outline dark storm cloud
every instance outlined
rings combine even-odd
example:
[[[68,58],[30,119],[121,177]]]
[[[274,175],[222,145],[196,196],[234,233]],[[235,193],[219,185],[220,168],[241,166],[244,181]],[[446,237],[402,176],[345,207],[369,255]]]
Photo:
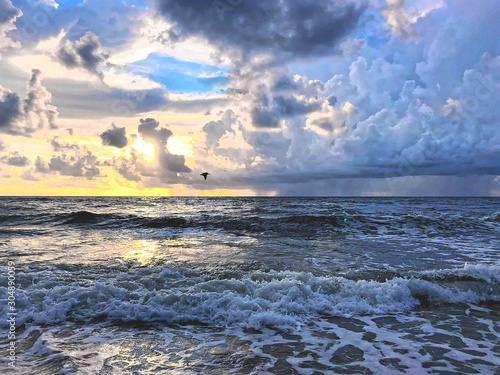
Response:
[[[20,98],[17,94],[5,89],[0,86],[0,131],[4,130],[4,131],[12,127],[21,114]]]
[[[122,148],[128,146],[128,140],[126,136],[126,132],[125,127],[121,128],[116,127],[113,123],[111,130],[109,129],[102,133],[100,135],[103,145],[108,146],[112,146],[118,148]]]
[[[59,61],[68,68],[74,68],[78,67],[83,68],[90,72],[99,76],[102,78],[103,74],[99,69],[99,65],[106,62],[108,56],[102,52],[101,45],[97,36],[91,32],[87,32],[86,34],[74,43],[68,40],[65,41],[62,47],[58,50],[56,55]]]
[[[293,97],[288,97],[278,96],[273,99],[275,109],[276,109],[279,114],[284,117],[294,116],[299,115],[303,115],[319,109],[320,105],[318,103],[310,104],[305,103],[301,102]]]
[[[229,47],[239,49],[245,54],[252,54],[285,51],[294,56],[310,56],[330,52],[339,40],[356,26],[358,20],[364,9],[364,4],[357,2],[318,0],[286,0],[279,2],[263,0],[255,1],[234,1],[239,5],[232,7],[220,1],[195,0],[191,1],[175,0],[157,0],[159,11],[174,25],[173,31],[180,39],[195,35],[202,36],[223,49]]]
[[[309,104],[301,102],[294,97],[289,97],[277,96],[273,98],[271,106],[264,108],[254,108],[251,112],[251,116],[254,126],[265,128],[273,128],[278,127],[281,119],[296,116],[304,115],[319,109],[320,107],[320,103],[315,103]],[[264,98],[263,103],[269,102]]]
[[[273,91],[293,91],[299,88],[299,87],[296,82],[295,82],[287,75],[283,75],[276,79],[276,80],[273,87]]]
[[[338,178],[319,180],[311,180],[289,183],[276,180],[270,185],[266,184],[256,185],[265,190],[271,187],[280,191],[280,195],[297,196],[369,196],[377,195],[388,196],[488,196],[495,191],[499,191],[500,183],[494,176],[472,176],[468,177],[446,176],[417,176],[413,177],[401,177],[392,179],[372,178]]]
[[[257,127],[266,128],[275,128],[279,126],[279,118],[274,112],[264,109],[254,108],[251,112],[251,117],[253,125]]]
[[[11,166],[19,167],[23,167],[27,166],[31,163],[30,162],[28,158],[19,154],[18,152],[15,152],[11,154],[10,155],[1,157],[0,160],[4,163]]]

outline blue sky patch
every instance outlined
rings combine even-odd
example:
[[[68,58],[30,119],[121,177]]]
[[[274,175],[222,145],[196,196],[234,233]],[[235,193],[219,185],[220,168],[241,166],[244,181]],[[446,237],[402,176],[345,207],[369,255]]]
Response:
[[[147,59],[128,65],[129,72],[146,77],[154,81],[159,83],[170,92],[181,93],[206,93],[220,90],[224,88],[228,81],[227,73],[231,70],[229,66],[218,67],[211,65],[179,60],[172,57],[166,56],[159,54],[151,54]]]

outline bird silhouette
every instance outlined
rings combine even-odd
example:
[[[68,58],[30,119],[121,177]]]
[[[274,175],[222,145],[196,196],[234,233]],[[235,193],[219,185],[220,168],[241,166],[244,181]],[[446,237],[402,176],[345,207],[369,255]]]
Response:
[[[210,176],[210,173],[206,172],[199,174],[204,177],[204,178],[206,181],[209,174]]]

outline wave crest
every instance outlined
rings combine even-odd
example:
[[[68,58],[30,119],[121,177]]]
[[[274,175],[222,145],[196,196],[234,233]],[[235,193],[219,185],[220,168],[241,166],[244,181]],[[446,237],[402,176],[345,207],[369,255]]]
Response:
[[[381,282],[370,280],[351,280],[341,277],[318,277],[308,273],[280,272],[255,272],[238,278],[226,279],[213,279],[192,271],[169,269],[150,269],[133,274],[117,274],[109,278],[96,276],[96,280],[88,280],[86,284],[80,280],[68,279],[66,283],[64,273],[58,271],[56,280],[53,270],[40,271],[38,275],[18,273],[18,279],[26,286],[19,290],[17,303],[20,309],[19,324],[31,321],[41,324],[52,324],[67,320],[84,320],[95,318],[115,320],[178,323],[196,322],[218,326],[240,326],[256,328],[267,326],[283,329],[295,329],[309,320],[319,316],[351,316],[355,315],[395,313],[421,307],[429,308],[436,304],[478,303],[482,301],[500,301],[500,266],[471,266],[466,269],[443,270],[423,273],[418,277],[405,278],[399,277]],[[0,293],[2,306],[5,311],[7,293],[6,286],[1,286]]]

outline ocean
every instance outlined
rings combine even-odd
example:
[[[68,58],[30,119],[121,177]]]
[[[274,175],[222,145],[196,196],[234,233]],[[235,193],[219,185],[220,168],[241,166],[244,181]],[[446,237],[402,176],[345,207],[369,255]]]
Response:
[[[5,373],[36,374],[403,374],[500,374],[500,198],[265,198],[88,197],[4,198],[0,198],[0,312],[0,366]]]

